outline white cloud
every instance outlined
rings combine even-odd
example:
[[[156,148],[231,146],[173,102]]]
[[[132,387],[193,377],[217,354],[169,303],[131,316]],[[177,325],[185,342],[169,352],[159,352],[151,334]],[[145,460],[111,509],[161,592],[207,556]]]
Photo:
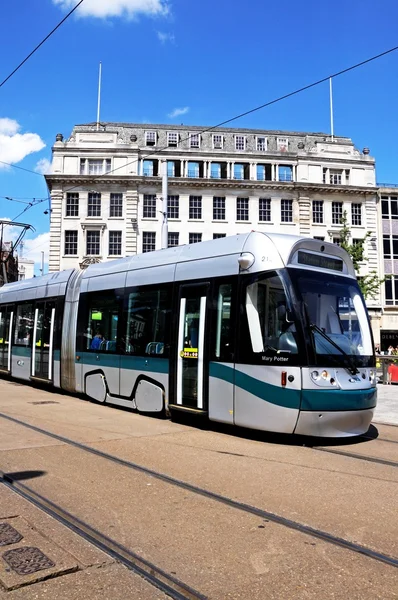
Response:
[[[47,174],[51,172],[51,163],[48,159],[44,158],[41,158],[37,163],[34,170],[39,173],[44,174],[42,175]]]
[[[182,108],[175,108],[172,112],[167,115],[170,118],[172,118],[183,115],[189,112],[190,108],[189,107],[186,107]]]
[[[18,122],[14,120],[6,118],[0,118],[0,160],[10,164],[17,163],[24,159],[29,154],[39,151],[45,147],[45,143],[41,139],[39,135],[34,133],[18,133],[20,126]],[[7,168],[7,165],[3,165],[0,161],[0,168]]]
[[[159,40],[164,44],[167,42],[169,42],[174,43],[175,39],[175,38],[174,34],[158,31],[157,30],[157,35]]]
[[[133,18],[139,15],[158,16],[166,16],[169,12],[168,0],[85,0],[76,11],[77,14],[83,17],[89,16],[98,18],[117,17],[122,17]],[[60,6],[63,10],[70,10],[77,4],[76,0],[53,0],[53,3]]]
[[[42,253],[44,250],[44,260],[45,264],[48,264],[49,248],[49,242],[50,236],[49,232],[48,232],[37,235],[35,238],[29,239],[24,238],[23,257],[32,260],[34,260],[40,267],[42,259]],[[20,256],[21,250],[18,246],[18,252]]]

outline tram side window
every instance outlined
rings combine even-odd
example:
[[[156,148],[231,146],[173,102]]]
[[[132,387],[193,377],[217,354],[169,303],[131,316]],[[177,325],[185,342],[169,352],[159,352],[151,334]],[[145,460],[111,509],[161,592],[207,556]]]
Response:
[[[14,344],[18,345],[28,346],[31,344],[31,340],[34,322],[34,316],[32,304],[27,303],[25,304],[21,304],[17,306],[15,324]]]
[[[110,291],[89,293],[86,298],[87,306],[86,304],[87,313],[86,328],[83,334],[84,341],[83,346],[85,350],[91,350],[105,352],[116,352],[117,348],[118,323],[119,315],[120,295],[114,290]]]
[[[280,277],[276,276],[260,278],[247,286],[245,302],[252,349],[254,353],[263,353],[269,350],[275,350],[283,352],[297,354],[296,330],[295,325],[289,318],[286,295]]]
[[[214,354],[216,358],[223,360],[230,360],[233,349],[233,331],[231,323],[232,283],[220,284],[216,293],[216,304],[217,315],[215,337],[215,350]]]
[[[136,355],[152,355],[165,356],[169,355],[170,333],[171,307],[171,290],[165,288],[163,289],[136,289],[132,290],[126,294],[125,307],[126,337],[125,335],[124,348],[126,353]]]

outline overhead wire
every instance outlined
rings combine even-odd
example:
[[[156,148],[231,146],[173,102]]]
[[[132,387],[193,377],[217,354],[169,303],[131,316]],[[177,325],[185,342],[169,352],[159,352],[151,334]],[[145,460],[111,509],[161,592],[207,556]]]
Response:
[[[29,59],[57,30],[73,13],[81,5],[84,0],[80,0],[76,6],[65,16],[47,36],[39,43],[21,63],[0,83],[0,88],[24,65]]]

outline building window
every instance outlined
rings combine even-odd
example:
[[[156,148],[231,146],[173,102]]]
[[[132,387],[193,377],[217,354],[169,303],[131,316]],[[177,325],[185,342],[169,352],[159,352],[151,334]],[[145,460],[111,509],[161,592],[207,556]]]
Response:
[[[236,213],[236,217],[237,221],[248,221],[249,219],[249,199],[247,198],[239,198],[238,196],[236,206],[237,210]]]
[[[157,176],[158,174],[158,161],[156,160],[144,160],[143,163],[143,175],[146,176]]]
[[[175,162],[173,161],[167,161],[167,173],[168,177],[174,177],[175,175]]]
[[[398,259],[398,235],[383,235],[383,249],[384,259]]]
[[[168,218],[173,219],[178,219],[179,217],[179,196],[177,195],[169,195],[168,198]]]
[[[178,133],[174,132],[168,132],[167,135],[167,143],[169,147],[178,147]]]
[[[352,221],[352,225],[362,225],[362,206],[363,205],[354,203],[351,205]]]
[[[199,169],[199,163],[197,162],[188,161],[188,177],[191,178],[197,178],[200,176]]]
[[[221,164],[219,163],[212,162],[211,165],[210,177],[213,178],[221,178]]]
[[[398,197],[392,196],[391,197],[387,196],[382,196],[382,219],[391,219],[395,220],[398,219]]]
[[[326,239],[322,236],[313,236],[313,239],[316,240],[320,241],[324,241]]]
[[[152,195],[144,194],[143,201],[143,218],[156,218],[156,195]]]
[[[198,243],[202,241],[202,233],[189,233],[189,244]]]
[[[259,201],[259,221],[262,222],[270,222],[271,220],[271,199],[260,198]]]
[[[213,220],[225,220],[225,197],[213,197]]]
[[[120,231],[110,231],[109,234],[109,255],[112,256],[116,255],[119,256],[122,254],[122,232]]]
[[[257,151],[266,151],[267,149],[267,138],[265,137],[260,136],[256,138],[256,147]]]
[[[216,149],[222,149],[223,147],[223,136],[218,134],[213,134],[213,148]]]
[[[341,244],[341,239],[338,237],[333,237],[332,241],[333,243],[334,244],[340,246]]]
[[[245,179],[244,178],[244,165],[235,163],[234,166],[234,179],[241,180]]]
[[[277,150],[281,152],[287,152],[288,150],[288,138],[282,137],[278,137],[277,140]]]
[[[156,132],[154,131],[146,131],[145,134],[145,142],[146,146],[155,146],[156,144]]]
[[[123,197],[121,193],[111,193],[110,196],[110,217],[122,217]]]
[[[245,136],[242,136],[238,135],[236,136],[235,137],[235,149],[239,151],[244,151],[246,146],[246,140]]]
[[[86,255],[100,255],[100,231],[92,231],[88,230],[86,233]]]
[[[90,192],[88,195],[88,217],[100,217],[101,215],[101,194],[99,193]]]
[[[290,165],[279,165],[278,170],[278,180],[284,182],[292,181],[293,179],[293,167]]]
[[[333,185],[341,185],[342,183],[342,177],[343,171],[341,170],[336,170],[330,169],[329,174],[329,183]]]
[[[195,134],[191,133],[190,135],[189,133],[190,147],[191,148],[199,148],[200,146],[200,138],[199,134]]]
[[[76,231],[65,231],[65,248],[64,246],[65,255],[77,255],[78,253],[78,232]]]
[[[168,247],[174,247],[179,245],[179,233],[177,232],[168,232]]]
[[[142,248],[143,253],[148,252],[154,251],[156,247],[156,233],[154,232],[143,232],[143,250]]]
[[[293,200],[283,199],[281,201],[281,222],[284,223],[289,222],[293,222]]]
[[[69,217],[75,217],[79,216],[79,193],[67,193],[66,198],[66,216]]]
[[[85,175],[100,175],[111,172],[111,159],[88,159],[84,158],[80,160],[80,174]]]
[[[385,289],[385,301],[386,305],[398,305],[398,277],[396,276],[389,275],[384,283]]]
[[[336,224],[339,225],[342,223],[343,215],[343,203],[341,202],[332,202],[332,224]]]
[[[202,197],[200,196],[190,196],[189,199],[189,219],[202,219]]]
[[[226,237],[226,234],[224,233],[214,233],[213,235],[213,239],[218,239]]]
[[[313,223],[323,223],[323,201],[315,200],[317,201],[313,201],[312,212]]]

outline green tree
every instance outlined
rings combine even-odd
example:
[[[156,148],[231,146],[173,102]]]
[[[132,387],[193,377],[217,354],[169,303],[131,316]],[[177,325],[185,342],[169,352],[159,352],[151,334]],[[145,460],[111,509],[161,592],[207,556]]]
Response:
[[[350,228],[348,224],[347,215],[346,211],[344,211],[341,221],[342,228],[339,233],[340,239],[340,246],[347,251],[351,258],[357,275],[358,282],[365,299],[371,298],[375,299],[379,293],[381,284],[386,280],[384,279],[380,279],[376,271],[374,270],[364,276],[359,275],[360,268],[362,263],[368,260],[365,256],[365,246],[366,240],[372,236],[371,232],[367,232],[363,239],[350,243]]]

